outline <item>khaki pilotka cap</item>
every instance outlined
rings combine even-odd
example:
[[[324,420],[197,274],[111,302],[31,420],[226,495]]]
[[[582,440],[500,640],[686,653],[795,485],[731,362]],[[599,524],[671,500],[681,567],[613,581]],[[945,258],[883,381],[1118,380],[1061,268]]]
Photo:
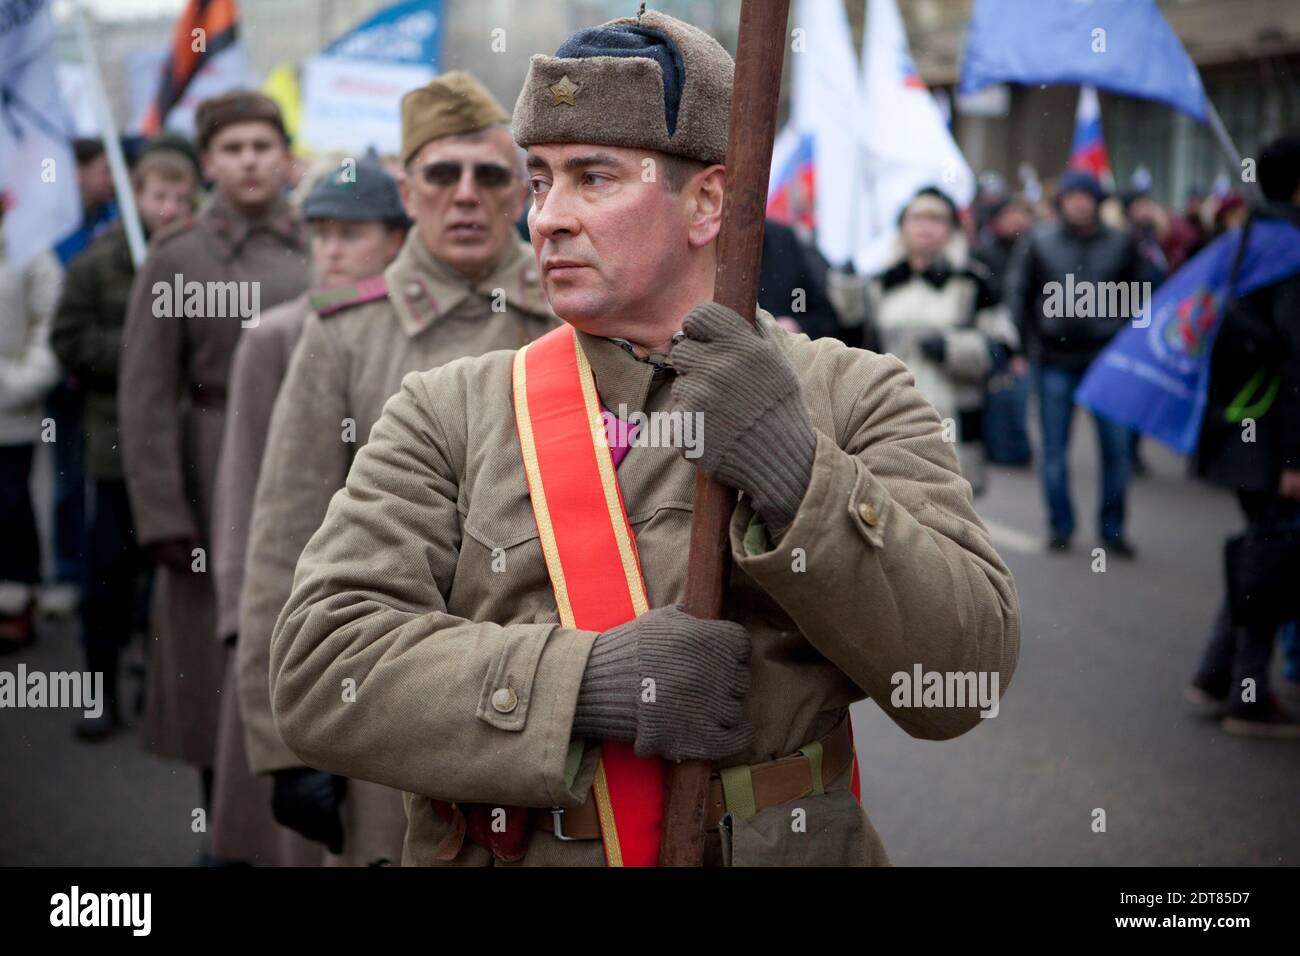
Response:
[[[477,78],[464,71],[454,70],[440,75],[424,86],[406,93],[401,100],[402,159],[404,164],[408,163],[424,145],[433,140],[447,136],[467,134],[510,121],[510,115]]]
[[[664,14],[651,11],[636,17],[621,18],[571,35],[553,56],[534,55],[514,112],[513,132],[518,145],[579,143],[649,149],[710,164],[725,163],[734,62],[723,47],[704,31]]]

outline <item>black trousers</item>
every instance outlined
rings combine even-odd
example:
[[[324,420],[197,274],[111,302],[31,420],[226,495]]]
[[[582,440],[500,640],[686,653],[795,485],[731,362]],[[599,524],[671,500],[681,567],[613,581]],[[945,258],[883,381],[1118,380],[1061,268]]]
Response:
[[[1228,693],[1228,712],[1244,716],[1265,706],[1268,689],[1268,672],[1277,631],[1284,622],[1246,627],[1232,624],[1226,596],[1217,614],[1211,635],[1196,675],[1196,682],[1205,688]],[[1300,520],[1300,503],[1268,492],[1238,492],[1239,503],[1251,529],[1267,530],[1296,525]],[[1242,701],[1243,683],[1247,678],[1254,681],[1255,699],[1254,703]]]
[[[82,640],[87,669],[93,672],[103,672],[106,695],[111,702],[117,702],[118,660],[121,648],[127,644],[135,628],[140,605],[141,579],[148,571],[148,563],[136,540],[125,482],[121,480],[97,480],[94,484],[93,512],[88,536],[86,581],[82,609]]]
[[[33,444],[0,445],[0,581],[36,584],[41,578],[39,539],[30,489],[30,480],[35,447],[34,443]]]

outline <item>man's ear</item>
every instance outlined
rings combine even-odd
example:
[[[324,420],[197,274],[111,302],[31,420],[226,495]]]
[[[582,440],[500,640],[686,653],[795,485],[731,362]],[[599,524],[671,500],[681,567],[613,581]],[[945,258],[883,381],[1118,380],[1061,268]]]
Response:
[[[210,150],[204,150],[200,155],[200,164],[203,178],[211,183],[215,179],[211,167],[211,155]]]
[[[688,217],[688,240],[696,248],[707,246],[715,240],[720,230],[725,188],[725,165],[715,164],[694,174],[689,180],[685,189],[688,199],[687,211]]]

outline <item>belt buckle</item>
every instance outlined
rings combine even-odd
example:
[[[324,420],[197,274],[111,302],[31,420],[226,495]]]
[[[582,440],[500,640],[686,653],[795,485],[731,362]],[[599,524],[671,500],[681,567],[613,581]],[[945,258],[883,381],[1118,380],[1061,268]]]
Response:
[[[564,835],[562,821],[566,809],[559,807],[552,807],[551,810],[553,821],[553,834],[557,839],[568,842],[576,842],[579,838]]]

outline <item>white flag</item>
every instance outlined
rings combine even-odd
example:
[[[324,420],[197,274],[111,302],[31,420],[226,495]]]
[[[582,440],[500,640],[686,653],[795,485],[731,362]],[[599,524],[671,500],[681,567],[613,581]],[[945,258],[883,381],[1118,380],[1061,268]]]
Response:
[[[793,61],[791,125],[800,133],[812,137],[815,176],[814,201],[815,234],[817,247],[830,263],[837,265],[852,260],[856,246],[853,213],[858,166],[857,145],[863,110],[856,59],[842,0],[798,0],[792,30],[791,57]]]
[[[0,0],[0,199],[6,206],[3,222],[6,258],[12,268],[20,268],[37,254],[49,249],[78,226],[81,220],[76,164],[70,145],[70,122],[62,105],[53,48],[54,29],[49,0]]]
[[[959,208],[969,205],[975,194],[975,178],[950,133],[939,107],[920,78],[911,59],[906,34],[895,0],[869,0],[863,46],[862,80],[864,115],[857,127],[863,137],[862,192],[856,212],[858,238],[854,260],[860,273],[873,273],[884,267],[896,232],[897,217],[908,200],[922,187],[935,186],[948,195]]]

